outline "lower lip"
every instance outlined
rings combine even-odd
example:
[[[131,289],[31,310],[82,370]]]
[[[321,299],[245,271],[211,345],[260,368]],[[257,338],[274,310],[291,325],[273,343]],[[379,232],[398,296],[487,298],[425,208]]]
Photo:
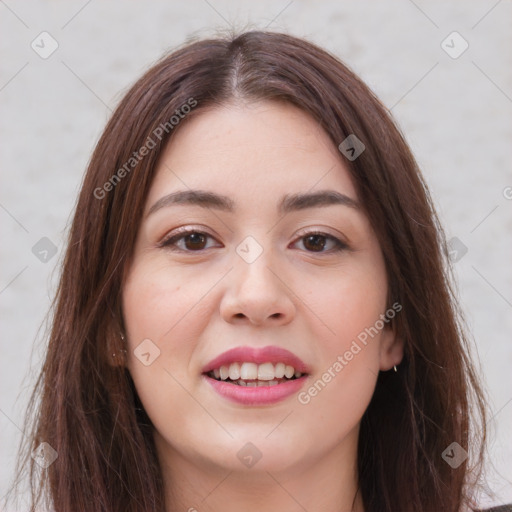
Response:
[[[265,405],[277,403],[298,392],[307,379],[306,375],[299,378],[284,382],[273,386],[247,387],[216,380],[203,374],[203,377],[213,388],[219,394],[230,401],[245,405]]]

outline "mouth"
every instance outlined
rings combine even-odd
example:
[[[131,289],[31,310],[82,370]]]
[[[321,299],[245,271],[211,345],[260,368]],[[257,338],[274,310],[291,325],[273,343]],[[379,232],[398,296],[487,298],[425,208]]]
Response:
[[[265,387],[276,386],[289,381],[298,379],[307,374],[296,370],[293,366],[280,362],[275,364],[271,362],[266,362],[262,364],[258,364],[251,362],[235,362],[228,365],[223,365],[206,373],[208,377],[216,380],[225,382],[229,384],[246,387]]]
[[[262,405],[273,404],[286,398],[299,391],[304,384],[310,372],[309,368],[302,360],[292,353],[279,347],[269,346],[264,348],[238,347],[225,352],[211,361],[203,368],[202,375],[217,393],[230,401],[245,405]]]

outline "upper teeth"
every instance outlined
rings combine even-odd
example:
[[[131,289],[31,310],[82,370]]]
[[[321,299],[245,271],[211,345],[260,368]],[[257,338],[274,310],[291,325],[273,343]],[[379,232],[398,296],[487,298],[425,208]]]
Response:
[[[246,380],[256,379],[266,381],[271,381],[275,379],[296,377],[300,377],[302,373],[295,370],[293,366],[287,365],[280,363],[275,364],[268,362],[259,365],[255,363],[249,362],[240,363],[234,362],[228,366],[224,365],[213,370],[214,376],[217,379],[227,380],[225,379],[237,380],[241,379]]]

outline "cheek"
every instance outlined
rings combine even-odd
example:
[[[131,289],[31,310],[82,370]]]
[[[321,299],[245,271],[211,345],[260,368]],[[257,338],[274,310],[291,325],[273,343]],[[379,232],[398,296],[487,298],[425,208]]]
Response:
[[[135,264],[124,286],[123,295],[123,309],[127,331],[129,338],[132,343],[144,338],[167,341],[176,337],[168,335],[173,331],[179,330],[184,319],[191,315],[197,316],[202,308],[195,308],[204,292],[204,282],[196,276],[189,276],[184,272],[168,269],[163,265],[148,261],[140,264]],[[196,324],[187,321],[187,326],[193,328]]]
[[[325,341],[325,348],[328,353],[342,353],[349,348],[353,340],[359,339],[363,341],[369,330],[374,326],[386,309],[387,285],[385,277],[379,270],[378,265],[373,268],[366,267],[345,273],[341,271],[338,279],[322,280],[322,286],[312,283],[307,301],[311,304],[311,308],[316,312],[323,325],[322,337]],[[371,350],[365,350],[365,356],[369,356],[368,352],[378,352],[378,342],[373,349],[368,342],[367,346]],[[377,341],[378,335],[372,337]]]
[[[205,295],[207,283],[196,277],[188,276],[183,272],[172,271],[161,263],[148,260],[134,264],[123,289],[123,309],[128,345],[128,367],[138,389],[142,387],[162,384],[153,380],[161,377],[166,370],[180,380],[187,374],[192,356],[201,332],[209,320],[208,300],[200,299]],[[151,355],[141,358],[142,353]],[[146,367],[147,361],[152,363]],[[153,370],[148,373],[147,368]],[[169,376],[163,378],[169,380]]]
[[[375,290],[370,279],[366,281],[359,279],[351,280],[347,279],[341,287],[339,282],[317,300],[317,305],[323,305],[321,319],[324,326],[319,327],[317,339],[320,355],[317,370],[301,393],[297,396],[299,409],[306,424],[317,432],[318,446],[314,449],[327,450],[332,443],[340,442],[352,431],[356,428],[369,404],[374,391],[379,370],[379,344],[380,332],[371,331],[372,335],[368,335],[369,328],[373,327],[381,314],[385,311],[385,292]]]
[[[190,363],[200,335],[208,321],[211,312],[207,311],[208,301],[200,298],[206,294],[208,284],[183,272],[172,270],[159,262],[148,262],[134,263],[123,288],[123,310],[128,346],[127,366],[141,400],[145,409],[158,431],[168,431],[173,419],[175,410],[187,410],[191,405],[190,397],[183,387],[188,387],[187,383],[190,378]]]
[[[341,437],[349,429],[355,426],[364,413],[371,399],[379,371],[381,325],[380,317],[386,312],[387,283],[383,268],[373,260],[372,265],[351,268],[350,272],[345,272],[341,269],[337,279],[316,281],[317,285],[321,282],[322,286],[309,288],[308,299],[311,309],[318,313],[319,320],[317,336],[321,362],[314,377],[298,398],[299,402],[318,423],[318,427],[325,431],[325,437],[330,432],[337,432]]]

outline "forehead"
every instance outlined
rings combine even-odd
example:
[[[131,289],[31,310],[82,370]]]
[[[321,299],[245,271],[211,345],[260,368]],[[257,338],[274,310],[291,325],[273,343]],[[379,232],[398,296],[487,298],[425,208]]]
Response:
[[[236,204],[251,204],[256,201],[277,202],[285,194],[327,189],[336,190],[356,200],[357,196],[349,174],[337,149],[327,134],[311,116],[290,104],[266,101],[254,103],[236,103],[201,111],[183,123],[171,139],[161,156],[148,201],[152,203],[164,194],[188,188],[210,190],[232,197]]]

